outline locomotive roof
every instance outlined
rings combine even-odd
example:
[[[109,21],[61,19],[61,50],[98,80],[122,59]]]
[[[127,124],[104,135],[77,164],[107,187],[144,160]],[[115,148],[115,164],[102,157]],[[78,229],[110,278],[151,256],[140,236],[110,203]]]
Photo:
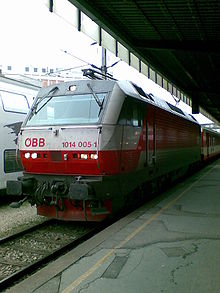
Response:
[[[95,92],[101,92],[106,91],[104,92],[112,91],[115,81],[111,80],[88,80],[82,79],[84,80],[76,80],[65,82],[60,83],[44,88],[41,89],[38,94],[38,97],[41,97],[49,95],[57,96],[64,95],[78,94],[87,93],[91,93],[91,91],[87,84],[90,84]]]
[[[159,97],[153,95],[149,93],[144,92],[142,88],[130,81],[123,80],[119,81],[113,80],[88,80],[85,79],[81,80],[75,80],[61,83],[49,86],[50,87],[43,88],[38,92],[38,97],[43,97],[49,95],[57,96],[64,95],[78,94],[87,93],[91,93],[90,85],[93,91],[97,93],[106,92],[111,92],[116,84],[117,84],[124,93],[128,96],[130,96],[136,99],[141,100],[154,105],[165,110],[198,124],[195,118],[191,115],[183,111],[177,107],[167,102]]]
[[[121,89],[128,95],[134,97],[138,99],[144,100],[149,103],[155,105],[160,108],[165,109],[165,110],[185,118],[195,123],[199,124],[195,118],[190,114],[187,113],[183,111],[179,108],[167,102],[159,97],[154,95],[150,93],[145,93],[142,88],[141,88],[135,84],[129,81],[118,81],[118,83]]]

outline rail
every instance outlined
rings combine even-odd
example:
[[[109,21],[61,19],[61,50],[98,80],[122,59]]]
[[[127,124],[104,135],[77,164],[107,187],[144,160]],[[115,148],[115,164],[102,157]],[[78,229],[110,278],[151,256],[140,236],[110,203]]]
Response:
[[[96,233],[100,227],[91,223],[59,222],[54,220],[50,220],[23,231],[0,240],[0,291],[1,291],[11,286],[17,281],[32,273],[50,261],[53,260],[69,250],[77,246],[80,242],[84,241]]]

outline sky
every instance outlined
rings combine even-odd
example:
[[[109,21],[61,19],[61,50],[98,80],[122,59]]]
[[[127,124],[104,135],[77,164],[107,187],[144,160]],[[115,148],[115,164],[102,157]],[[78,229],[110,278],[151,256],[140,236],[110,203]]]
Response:
[[[99,67],[101,66],[101,48],[97,45],[92,45],[94,42],[82,33],[79,33],[77,30],[54,13],[50,13],[45,4],[45,0],[0,0],[0,20],[1,34],[0,57],[0,64],[27,66],[45,67],[62,68],[69,68],[83,66],[90,64],[94,64]],[[174,105],[175,101],[169,92],[161,88],[161,87],[121,61],[115,67],[110,70],[116,79],[125,79],[134,81],[146,91],[162,97]],[[113,54],[108,53],[107,58],[107,64],[108,66],[118,60]],[[186,112],[191,113],[191,108],[180,101],[178,106]],[[196,119],[202,123],[209,123],[209,120],[200,115],[196,115]]]
[[[77,66],[76,59],[69,55],[64,53],[63,51],[69,52],[88,62],[94,59],[91,58],[92,52],[88,54],[85,53],[86,48],[88,47],[89,39],[76,31],[73,27],[69,25],[53,13],[50,13],[48,9],[41,0],[0,0],[0,21],[1,31],[0,62],[8,60],[7,61],[18,64],[31,63],[42,65],[52,65],[56,64],[62,66],[68,66],[72,63]],[[90,51],[94,51],[93,47]],[[78,63],[83,64],[83,62],[79,62]]]

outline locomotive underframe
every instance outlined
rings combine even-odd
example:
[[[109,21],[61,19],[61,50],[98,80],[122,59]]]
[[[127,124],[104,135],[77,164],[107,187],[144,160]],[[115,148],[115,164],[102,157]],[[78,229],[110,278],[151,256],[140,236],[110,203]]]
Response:
[[[108,177],[102,176],[70,176],[62,175],[58,176],[50,175],[41,175],[35,174],[30,175],[24,173],[24,176],[18,178],[18,181],[7,181],[7,191],[12,194],[20,197],[22,196],[26,196],[29,202],[33,205],[37,204],[37,207],[45,206],[50,207],[55,207],[57,211],[61,212],[65,210],[65,205],[70,202],[77,208],[82,209],[89,208],[92,214],[108,214],[109,212],[105,209],[104,202],[112,200],[113,196],[118,198],[117,190],[115,189],[117,177],[113,176]]]

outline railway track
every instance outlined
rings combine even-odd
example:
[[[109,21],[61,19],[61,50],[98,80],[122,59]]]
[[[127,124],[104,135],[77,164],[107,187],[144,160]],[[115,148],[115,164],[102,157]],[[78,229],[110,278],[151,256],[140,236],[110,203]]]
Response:
[[[66,252],[68,250],[73,248],[81,242],[92,236],[97,230],[98,232],[97,225],[90,223],[73,223],[59,222],[52,220],[50,220],[43,223],[11,236],[4,238],[0,240],[0,292],[13,284],[20,279],[32,273],[50,261]]]

